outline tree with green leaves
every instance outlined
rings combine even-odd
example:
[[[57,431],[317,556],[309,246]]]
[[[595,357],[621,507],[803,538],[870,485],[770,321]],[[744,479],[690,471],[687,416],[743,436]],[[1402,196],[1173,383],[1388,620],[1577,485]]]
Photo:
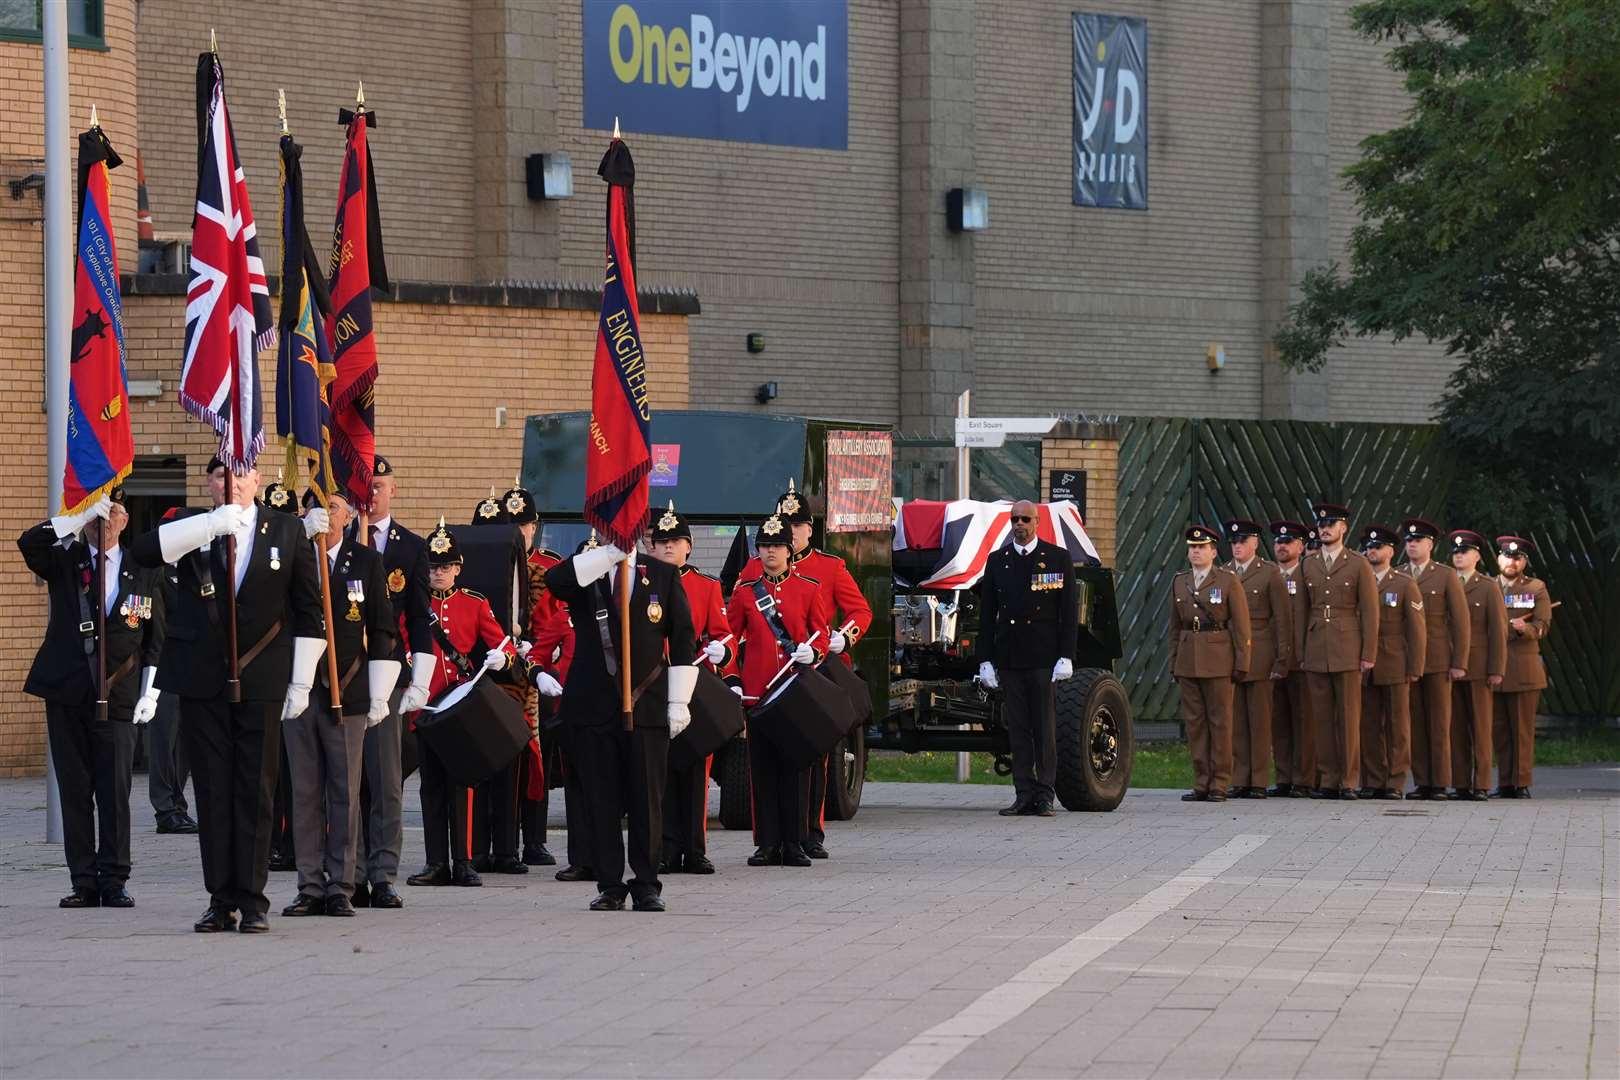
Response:
[[[1357,33],[1390,46],[1389,63],[1402,74],[1413,105],[1403,125],[1363,141],[1361,157],[1345,174],[1361,213],[1348,250],[1348,263],[1313,270],[1275,338],[1284,363],[1299,370],[1319,370],[1334,347],[1353,335],[1442,342],[1457,364],[1436,414],[1464,458],[1481,466],[1465,470],[1456,493],[1460,509],[1482,525],[1540,520],[1551,524],[1584,513],[1612,547],[1620,537],[1620,0],[1372,0],[1351,11]]]

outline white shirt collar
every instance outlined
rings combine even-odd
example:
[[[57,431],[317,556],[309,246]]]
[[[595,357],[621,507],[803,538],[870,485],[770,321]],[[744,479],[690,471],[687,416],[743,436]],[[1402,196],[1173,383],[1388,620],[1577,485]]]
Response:
[[[1021,546],[1014,540],[1013,545],[1016,552],[1022,556],[1027,556],[1033,551],[1039,540],[1038,537],[1029,542],[1027,546]]]

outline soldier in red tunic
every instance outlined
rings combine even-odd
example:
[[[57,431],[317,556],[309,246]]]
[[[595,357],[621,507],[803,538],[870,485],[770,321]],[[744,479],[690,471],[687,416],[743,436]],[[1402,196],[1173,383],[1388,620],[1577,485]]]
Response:
[[[688,563],[693,547],[689,521],[676,512],[672,501],[666,511],[656,521],[649,537],[653,556],[678,568],[687,598],[701,661],[723,676],[732,668],[733,652],[729,645],[732,638],[718,580],[701,573]],[[671,763],[666,788],[663,819],[663,855],[665,873],[714,874],[714,866],[706,855],[706,835],[708,788],[712,755],[690,768],[682,769]]]
[[[557,750],[554,759],[559,767],[561,783],[565,791],[565,809],[567,825],[567,865],[555,874],[558,881],[595,881],[589,845],[590,830],[585,793],[580,785],[578,771],[567,757],[565,728],[558,727],[547,734],[556,740]],[[534,681],[539,695],[548,699],[545,708],[557,709],[573,658],[575,647],[575,632],[566,606],[559,606],[538,630],[527,658],[535,667]]]
[[[791,560],[795,572],[818,582],[832,630],[827,649],[848,666],[851,662],[846,650],[869,630],[873,617],[873,612],[843,560],[811,545],[814,519],[807,501],[796,489],[790,478],[787,491],[779,499],[779,513],[791,530],[792,551]],[[815,860],[829,857],[825,845],[825,807],[828,777],[828,760],[824,759],[811,766],[807,813],[806,854]],[[757,576],[760,562],[756,556],[744,570],[741,579]]]
[[[560,760],[551,747],[554,730],[541,722],[542,718],[555,710],[556,702],[531,688],[526,707],[533,737],[520,768],[519,817],[523,846],[522,859],[526,865],[551,866],[557,862],[546,846],[549,809],[549,785],[544,766],[545,759]],[[559,554],[539,545],[540,523],[532,495],[518,487],[507,493],[508,509],[514,495],[522,494],[527,506],[513,517],[527,543],[530,610],[526,626],[531,640],[561,612],[566,622],[566,609],[550,592],[545,579],[546,572],[563,561]]]
[[[413,655],[411,684],[401,697],[400,712],[416,713],[433,697],[477,673],[466,656],[482,644],[488,650],[481,666],[499,671],[517,656],[484,596],[454,586],[463,561],[454,538],[441,519],[438,528],[427,538],[432,620],[431,652],[419,651]],[[420,745],[421,798],[428,865],[407,880],[409,885],[424,886],[454,885],[475,886],[483,884],[472,864],[471,789],[453,783],[433,750],[424,741]]]
[[[744,704],[752,707],[770,694],[788,674],[782,670],[790,664],[818,664],[827,653],[817,646],[828,641],[829,627],[819,582],[799,574],[791,562],[791,542],[787,524],[775,513],[760,526],[755,540],[760,559],[742,574],[728,611],[728,624],[742,650],[741,678]],[[756,736],[754,719],[750,716],[748,744],[757,850],[748,860],[749,866],[810,866],[812,861],[803,848],[807,835],[808,770],[797,769],[779,758],[766,738]],[[784,650],[766,614],[761,611],[762,596],[771,599],[787,636],[796,644],[791,650]]]

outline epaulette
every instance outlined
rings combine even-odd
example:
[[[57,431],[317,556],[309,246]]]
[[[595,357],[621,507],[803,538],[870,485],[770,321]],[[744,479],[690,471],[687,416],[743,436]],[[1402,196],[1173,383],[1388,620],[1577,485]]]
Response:
[[[690,573],[709,580],[719,580],[712,576],[689,564],[680,567],[680,574],[683,576]]]
[[[817,586],[821,584],[820,579],[803,574],[797,573],[793,575],[803,580]]]
[[[1193,571],[1190,569],[1184,569],[1175,573],[1174,577],[1178,577],[1190,575]]]
[[[535,553],[543,557],[549,558],[559,563],[566,560],[559,554],[548,548],[538,548]]]
[[[745,586],[751,586],[762,580],[763,575],[762,575],[744,580],[740,580],[734,588],[741,588]]]
[[[462,593],[477,600],[487,602],[487,597],[480,593],[474,590],[466,588],[458,587],[457,591]]]
[[[838,556],[832,554],[824,549],[817,548],[813,549],[815,553],[827,558],[833,559],[841,563],[845,563],[845,560]]]

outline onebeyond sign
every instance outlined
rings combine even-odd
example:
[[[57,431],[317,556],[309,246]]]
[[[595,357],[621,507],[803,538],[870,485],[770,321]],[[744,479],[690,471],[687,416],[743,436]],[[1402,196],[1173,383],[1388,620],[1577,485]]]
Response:
[[[1072,18],[1073,44],[1073,203],[1079,206],[1146,209],[1148,204],[1148,106],[1147,27],[1144,19],[1075,13]]]
[[[609,130],[617,116],[628,133],[649,133],[833,149],[848,148],[848,34],[846,0],[583,0],[583,75],[585,127]]]

